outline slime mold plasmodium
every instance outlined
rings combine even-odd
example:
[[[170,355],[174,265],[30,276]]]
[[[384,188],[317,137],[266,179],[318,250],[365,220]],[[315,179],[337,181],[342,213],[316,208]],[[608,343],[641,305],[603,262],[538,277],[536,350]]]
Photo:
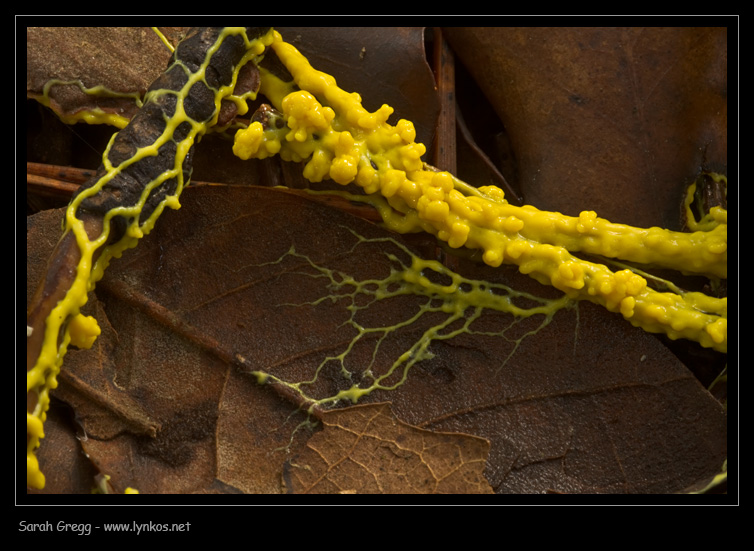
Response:
[[[339,354],[323,359],[309,380],[292,382],[265,371],[251,371],[259,382],[279,384],[298,394],[303,404],[309,407],[325,407],[343,400],[355,403],[361,398],[377,390],[390,391],[400,387],[406,380],[412,367],[419,362],[435,357],[430,347],[435,342],[453,339],[463,334],[484,336],[504,339],[513,345],[507,357],[501,359],[496,369],[501,369],[515,353],[522,341],[548,325],[558,311],[577,306],[577,302],[565,295],[555,298],[547,298],[516,290],[504,284],[466,278],[448,268],[438,261],[421,258],[404,245],[391,237],[365,238],[349,228],[344,228],[357,239],[347,254],[358,256],[361,252],[360,246],[382,246],[387,249],[381,251],[390,266],[389,273],[383,277],[356,279],[351,274],[319,264],[292,248],[274,263],[279,263],[287,259],[296,259],[310,270],[296,270],[307,277],[324,279],[329,293],[311,302],[277,305],[283,307],[315,306],[328,302],[342,302],[349,316],[343,324],[355,331],[355,335]],[[359,382],[328,396],[318,397],[310,390],[316,383],[323,368],[335,364],[344,380],[349,382],[354,374],[346,362],[360,341],[371,339],[371,359],[352,362],[357,366]],[[391,336],[419,327],[420,335],[401,351],[391,347],[389,366],[376,360],[381,347]],[[359,313],[369,310],[375,303],[384,301],[399,319],[377,325],[365,323],[358,318]],[[494,330],[476,328],[475,324],[486,311],[505,315]],[[419,297],[418,306],[409,309],[399,305],[392,305],[389,301],[404,296]],[[537,318],[530,328],[518,331],[518,336],[509,335],[519,321]]]
[[[41,94],[35,96],[36,101],[49,108],[53,108],[53,102],[50,95],[51,91],[57,86],[75,86],[83,93],[90,96],[125,99],[132,101],[137,108],[141,108],[143,104],[141,96],[135,92],[124,93],[110,90],[103,86],[86,87],[80,80],[65,81],[58,79],[51,79],[45,83]],[[82,109],[73,113],[65,113],[57,112],[61,121],[69,125],[81,122],[92,124],[105,124],[122,129],[129,123],[128,118],[116,112],[109,112],[98,107],[89,109]]]
[[[669,293],[652,290],[640,270],[625,268],[613,272],[606,264],[584,260],[575,252],[727,279],[727,211],[715,206],[686,233],[657,228],[642,229],[610,222],[587,210],[575,217],[507,203],[503,191],[493,186],[476,188],[424,163],[425,146],[417,142],[413,123],[403,119],[392,125],[387,122],[393,110],[385,104],[374,113],[362,108],[360,95],[339,89],[334,78],[311,67],[305,57],[273,31],[224,28],[207,30],[200,56],[179,45],[166,72],[150,89],[139,112],[121,133],[136,132],[133,143],[120,143],[116,134],[104,154],[99,175],[73,199],[66,212],[64,235],[78,254],[74,276],[62,297],[45,313],[26,317],[33,334],[27,339],[27,485],[37,489],[45,486],[35,453],[40,441],[50,396],[68,346],[91,347],[99,332],[96,320],[79,312],[113,256],[117,258],[151,230],[164,208],[179,208],[179,195],[189,180],[192,145],[216,125],[221,100],[232,100],[243,115],[255,93],[233,94],[240,68],[249,63],[259,66],[262,93],[273,106],[235,135],[234,154],[243,159],[279,156],[286,161],[305,163],[302,174],[313,183],[328,179],[342,185],[355,184],[361,191],[348,197],[374,205],[387,228],[398,233],[427,232],[454,249],[463,247],[480,251],[487,265],[515,264],[521,272],[564,292],[561,299],[526,298],[538,305],[520,309],[512,299],[518,292],[505,287],[490,293],[490,284],[464,279],[437,262],[411,255],[408,264],[393,258],[394,269],[388,278],[368,285],[311,262],[316,277],[326,277],[342,297],[368,296],[371,302],[388,298],[391,292],[412,293],[427,300],[415,315],[391,327],[362,327],[351,314],[349,322],[358,334],[342,354],[324,359],[309,381],[287,382],[263,371],[253,372],[261,383],[273,381],[289,387],[310,403],[325,405],[345,399],[355,402],[367,392],[394,389],[405,381],[411,365],[431,357],[430,343],[473,331],[471,324],[485,308],[522,316],[544,315],[541,327],[560,309],[585,299],[598,303],[645,330],[694,341],[721,352],[727,352],[727,299],[673,289]],[[377,336],[377,347],[389,334],[436,310],[448,317],[430,328],[382,374],[365,370],[366,380],[333,396],[313,398],[305,390],[328,362],[342,362],[361,337]],[[293,78],[285,81],[258,64],[270,48]],[[80,113],[77,120],[123,126],[124,121],[96,113]],[[429,271],[442,275],[452,283],[435,284],[424,275]],[[225,75],[220,82],[209,84],[209,73]],[[33,339],[39,340],[39,354],[29,353]],[[88,93],[103,93],[98,89],[82,89]],[[504,329],[495,335],[506,338]]]
[[[394,126],[386,122],[393,110],[386,104],[372,114],[362,107],[360,95],[341,90],[333,77],[313,68],[301,53],[276,33],[271,48],[293,78],[290,83],[263,69],[260,92],[270,101],[276,113],[267,120],[284,120],[285,124],[266,125],[257,120],[235,135],[234,153],[242,159],[280,156],[284,161],[305,162],[303,176],[315,183],[327,178],[343,185],[354,183],[364,191],[363,200],[374,204],[388,228],[400,233],[423,231],[434,235],[452,248],[466,247],[482,251],[483,261],[494,268],[508,262],[540,282],[557,288],[573,299],[590,300],[624,316],[629,322],[651,332],[664,333],[673,339],[685,338],[722,352],[727,352],[727,298],[716,298],[693,292],[658,292],[649,287],[645,278],[628,268],[614,272],[604,264],[584,260],[573,253],[582,253],[719,278],[727,278],[727,210],[713,207],[703,228],[687,233],[658,228],[637,228],[604,220],[592,211],[584,211],[575,217],[507,203],[503,191],[491,185],[475,189],[447,172],[433,170],[421,160],[426,148],[415,141],[416,135],[412,122],[402,119]]]
[[[56,378],[69,345],[90,348],[100,331],[95,319],[81,315],[80,310],[87,301],[87,295],[101,278],[111,259],[119,257],[152,230],[157,219],[165,208],[179,209],[179,196],[190,178],[192,149],[195,142],[217,122],[221,101],[232,94],[240,69],[247,63],[255,63],[273,37],[269,29],[235,28],[199,29],[180,44],[174,53],[167,69],[148,91],[140,111],[125,128],[113,136],[103,155],[102,164],[97,174],[71,201],[66,211],[62,237],[57,249],[69,248],[77,259],[75,268],[66,289],[49,289],[44,284],[63,285],[60,280],[43,282],[27,315],[27,364],[27,486],[42,489],[45,483],[35,452],[44,436],[43,425],[49,405],[49,392],[57,386]],[[44,299],[57,294],[62,295],[57,302]]]

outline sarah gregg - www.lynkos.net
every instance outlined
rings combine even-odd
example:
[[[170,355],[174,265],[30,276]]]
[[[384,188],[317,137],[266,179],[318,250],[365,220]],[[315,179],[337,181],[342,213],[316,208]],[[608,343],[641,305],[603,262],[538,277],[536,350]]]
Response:
[[[55,523],[49,521],[39,522],[23,521],[19,521],[18,532],[26,532],[63,533],[81,535],[90,535],[92,531],[105,532],[125,532],[139,534],[144,533],[189,532],[191,522],[177,523],[159,523],[151,522],[141,523],[137,522],[117,523],[73,523],[62,521]]]

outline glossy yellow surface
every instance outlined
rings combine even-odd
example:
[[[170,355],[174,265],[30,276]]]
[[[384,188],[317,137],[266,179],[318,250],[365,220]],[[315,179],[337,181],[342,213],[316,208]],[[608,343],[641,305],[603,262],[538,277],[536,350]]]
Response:
[[[661,228],[637,228],[604,220],[592,211],[583,211],[576,217],[540,210],[532,206],[517,207],[506,202],[503,191],[492,186],[472,190],[449,173],[431,170],[422,162],[425,146],[415,142],[416,134],[412,122],[402,119],[393,126],[386,121],[393,111],[387,104],[372,114],[362,107],[360,95],[341,90],[333,77],[314,69],[298,51],[277,33],[271,47],[294,78],[287,84],[268,72],[263,74],[261,91],[288,122],[284,128],[266,129],[258,122],[236,134],[234,153],[241,158],[264,158],[278,153],[285,161],[304,162],[303,176],[315,183],[328,178],[342,185],[356,183],[382,215],[386,227],[399,232],[427,231],[454,248],[465,247],[481,250],[484,262],[494,267],[504,263],[516,264],[521,272],[565,292],[571,298],[595,301],[648,331],[665,333],[671,338],[686,338],[720,351],[727,351],[727,298],[700,298],[697,293],[660,293],[648,287],[645,278],[628,269],[613,272],[606,265],[583,260],[571,254],[581,252],[720,278],[727,278],[727,211],[713,208],[708,220],[691,233],[676,232]]]
[[[70,335],[70,344],[81,349],[90,349],[101,332],[98,324],[95,318],[91,316],[85,316],[81,314],[76,314],[70,321],[68,325],[68,331]]]

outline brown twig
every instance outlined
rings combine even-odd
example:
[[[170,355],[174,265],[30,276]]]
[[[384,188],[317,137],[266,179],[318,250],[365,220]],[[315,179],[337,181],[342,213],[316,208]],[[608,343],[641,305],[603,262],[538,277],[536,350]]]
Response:
[[[79,188],[81,183],[85,182],[93,172],[85,169],[37,163],[27,163],[27,194],[34,194],[68,201]],[[312,195],[305,190],[293,189],[284,189],[285,192],[310,199],[350,213],[354,215],[376,223],[381,222],[381,218],[373,207],[362,204],[355,204],[340,196],[334,195]],[[228,185],[220,183],[201,181],[191,181],[191,187]]]
[[[455,85],[455,64],[454,55],[448,44],[444,39],[441,28],[433,28],[434,42],[433,61],[435,77],[440,103],[440,109],[434,146],[434,166],[442,170],[456,174],[456,108]]]

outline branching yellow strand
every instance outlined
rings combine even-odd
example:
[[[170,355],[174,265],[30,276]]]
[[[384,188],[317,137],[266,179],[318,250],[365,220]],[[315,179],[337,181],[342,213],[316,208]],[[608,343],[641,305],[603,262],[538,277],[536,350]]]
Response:
[[[330,293],[313,301],[302,304],[282,304],[278,307],[315,306],[324,302],[344,301],[350,314],[346,324],[357,333],[338,355],[326,357],[318,366],[309,380],[290,382],[265,371],[252,371],[259,382],[272,382],[286,387],[300,396],[303,403],[321,407],[347,400],[354,403],[376,390],[395,390],[407,380],[410,369],[417,363],[435,357],[430,348],[433,342],[453,339],[461,334],[490,336],[506,340],[513,345],[510,352],[496,368],[501,369],[515,353],[522,341],[547,326],[558,311],[574,307],[576,303],[565,295],[555,299],[541,297],[513,289],[503,284],[464,278],[437,261],[420,258],[399,242],[389,237],[366,238],[349,229],[358,240],[348,252],[359,255],[359,245],[382,244],[397,252],[383,252],[390,265],[389,274],[382,278],[358,280],[347,273],[330,269],[291,249],[274,263],[296,258],[311,268],[311,272],[301,272],[305,276],[325,279]],[[316,383],[322,370],[329,364],[339,365],[341,373],[349,381],[353,375],[347,366],[347,360],[359,342],[370,337],[375,338],[370,363],[359,362],[359,383],[330,396],[315,398],[307,388]],[[398,308],[401,319],[395,323],[376,327],[362,325],[357,318],[358,312],[369,309],[376,301],[386,301],[406,295],[419,297],[417,310],[404,311]],[[381,345],[390,336],[415,325],[419,320],[434,315],[440,320],[433,323],[403,351],[396,352],[394,361],[383,370],[377,368],[376,358]],[[484,312],[496,312],[510,315],[512,321],[506,321],[500,329],[481,331],[473,327]],[[508,335],[518,321],[536,316],[539,320],[538,326],[515,339]]]
[[[64,232],[73,232],[81,257],[76,268],[76,277],[64,298],[52,310],[45,322],[45,335],[40,353],[35,364],[27,373],[27,393],[36,393],[36,405],[33,411],[27,413],[27,485],[33,488],[43,488],[45,483],[35,452],[44,436],[43,425],[49,405],[49,391],[57,387],[57,377],[69,345],[90,348],[100,331],[95,318],[81,316],[80,309],[86,304],[88,293],[102,277],[111,259],[120,257],[125,250],[135,247],[140,239],[150,231],[165,208],[180,208],[179,197],[187,182],[184,178],[184,162],[192,146],[216,121],[222,99],[231,94],[239,69],[248,61],[254,62],[272,39],[271,35],[252,40],[248,39],[243,28],[225,28],[208,50],[204,62],[193,71],[184,67],[180,60],[175,61],[187,74],[186,82],[179,91],[157,89],[150,92],[143,102],[159,101],[161,96],[171,93],[176,99],[175,113],[165,121],[164,128],[152,143],[138,148],[135,154],[116,165],[111,162],[109,153],[114,140],[114,135],[103,155],[104,175],[93,185],[85,189],[72,200],[66,211]],[[176,148],[172,165],[152,181],[140,183],[142,187],[140,199],[133,205],[114,207],[105,214],[101,234],[91,239],[80,217],[79,209],[83,201],[98,194],[105,185],[130,166],[142,159],[159,156],[162,146],[169,142],[175,142]],[[187,113],[183,103],[196,83],[205,83],[206,71],[212,57],[227,36],[242,35],[246,45],[246,55],[235,69],[232,85],[213,90],[215,106],[213,119],[204,122],[194,121]],[[164,182],[171,179],[176,179],[176,190],[159,202],[146,219],[141,219],[142,212],[152,192]],[[111,230],[111,222],[116,217],[123,217],[129,224],[123,237],[116,242],[106,246]]]
[[[65,231],[73,233],[81,255],[72,287],[45,320],[44,339],[37,362],[27,373],[27,395],[34,395],[36,406],[27,415],[27,485],[37,489],[45,486],[35,453],[41,438],[50,396],[69,345],[90,348],[100,332],[96,320],[79,313],[112,257],[118,257],[150,231],[164,208],[179,208],[179,196],[185,184],[182,164],[194,142],[215,124],[222,99],[234,100],[242,115],[255,93],[233,96],[239,68],[247,62],[254,62],[270,46],[293,76],[293,82],[284,82],[262,69],[261,91],[285,120],[283,127],[266,128],[258,121],[236,134],[233,150],[242,159],[278,156],[287,161],[305,162],[303,175],[313,183],[329,178],[342,185],[354,183],[364,192],[357,199],[375,206],[388,228],[400,233],[426,231],[454,248],[465,247],[482,251],[484,262],[495,267],[505,263],[516,264],[521,272],[565,292],[561,300],[549,300],[525,311],[501,304],[500,309],[519,317],[539,313],[547,323],[556,310],[583,298],[602,305],[648,331],[693,340],[722,352],[727,352],[727,301],[699,293],[661,292],[650,289],[645,278],[628,268],[613,272],[604,265],[579,259],[571,253],[580,252],[722,278],[727,278],[727,212],[718,206],[692,226],[689,234],[658,228],[643,229],[609,222],[586,210],[576,217],[508,204],[501,189],[491,186],[476,189],[446,172],[432,170],[421,160],[427,148],[417,141],[413,123],[402,119],[394,126],[386,123],[393,110],[385,104],[373,114],[362,107],[360,95],[341,90],[332,76],[315,70],[299,52],[274,32],[250,41],[242,28],[225,28],[209,50],[204,64],[192,72],[186,68],[187,84],[179,91],[170,91],[177,101],[175,113],[166,119],[163,132],[150,144],[116,165],[110,163],[110,145],[103,155],[104,176],[73,199],[66,212]],[[434,340],[452,337],[454,332],[442,332],[453,320],[462,323],[460,331],[471,332],[464,312],[494,307],[489,296],[480,304],[480,293],[460,291],[456,275],[439,264],[412,256],[412,264],[400,270],[401,288],[429,297],[446,296],[442,306],[450,321],[430,330],[394,363],[387,375],[374,374],[371,387],[354,387],[330,398],[312,399],[302,389],[307,382],[291,383],[277,380],[319,405],[343,399],[354,401],[371,390],[396,388],[387,378],[392,373],[402,374],[402,382],[412,364],[432,356],[427,347]],[[134,205],[114,207],[103,216],[101,235],[91,238],[78,214],[82,201],[94,196],[122,170],[145,157],[157,156],[166,142],[176,143],[174,165],[150,182],[142,182],[142,197]],[[231,84],[212,91],[216,105],[213,119],[203,122],[192,120],[182,106],[194,84],[206,83],[204,72],[213,53],[227,36],[242,34],[247,53],[235,69]],[[142,210],[154,189],[174,178],[178,187],[141,220]],[[70,122],[108,123],[122,128],[127,121],[99,111],[78,113]],[[422,279],[422,269],[443,272],[457,287],[442,289]],[[116,216],[129,221],[123,238],[107,246],[111,221]],[[143,104],[160,99],[162,90],[151,90]],[[49,87],[62,83],[51,81],[38,101],[49,103]],[[352,281],[353,293],[364,293],[368,286]],[[333,277],[325,267],[311,265],[324,277]],[[76,82],[85,93],[109,93],[101,89],[88,89]],[[274,376],[257,371],[261,383]],[[361,331],[377,332],[394,330],[357,328]],[[473,289],[477,282],[463,281]]]
[[[428,170],[421,159],[426,146],[415,142],[416,133],[412,123],[401,119],[394,127],[386,122],[393,110],[385,104],[373,114],[362,108],[360,95],[339,89],[334,78],[311,67],[306,58],[277,34],[271,47],[294,78],[289,84],[264,71],[262,75],[262,91],[287,122],[283,128],[266,128],[258,121],[237,133],[233,152],[242,159],[263,158],[277,154],[283,159],[297,162],[306,161],[303,175],[314,183],[328,178],[344,185],[354,182],[366,192],[366,199],[377,207],[387,227],[399,232],[427,231],[454,248],[463,246],[483,251],[483,260],[493,268],[505,262],[517,265],[520,271],[565,292],[570,298],[591,300],[625,316],[631,323],[651,332],[663,332],[673,339],[686,338],[723,352],[727,351],[727,298],[718,299],[698,293],[660,293],[648,287],[646,279],[627,269],[614,272],[603,265],[579,259],[571,253],[581,252],[722,278],[727,278],[727,211],[714,207],[701,230],[687,233],[654,227],[645,229],[615,223],[599,218],[594,211],[584,211],[577,217],[508,204],[501,189],[489,185],[473,192],[449,173]]]

